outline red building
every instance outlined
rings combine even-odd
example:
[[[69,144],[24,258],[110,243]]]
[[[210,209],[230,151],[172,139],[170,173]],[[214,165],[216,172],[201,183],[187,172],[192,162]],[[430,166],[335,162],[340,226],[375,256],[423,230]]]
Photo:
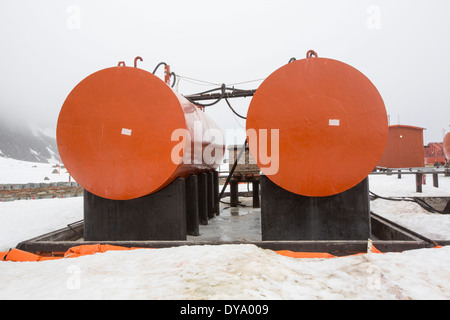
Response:
[[[425,157],[425,165],[433,165],[437,163],[444,164],[445,164],[445,159],[443,147],[443,143],[441,142],[439,143],[430,143],[426,146],[424,147]]]
[[[391,125],[389,128],[389,132],[386,147],[384,153],[379,161],[378,166],[382,167],[397,168],[422,167],[424,166],[424,156],[423,133],[424,128],[405,125]]]

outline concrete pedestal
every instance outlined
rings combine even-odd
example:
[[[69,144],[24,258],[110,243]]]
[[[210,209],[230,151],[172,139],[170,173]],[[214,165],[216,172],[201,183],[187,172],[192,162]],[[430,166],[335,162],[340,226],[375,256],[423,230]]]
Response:
[[[178,178],[165,188],[156,193],[136,199],[128,200],[112,200],[103,198],[95,195],[87,191],[84,194],[84,220],[85,224],[84,233],[84,240],[89,241],[146,240],[186,240],[186,183],[184,178]]]
[[[277,240],[367,240],[370,236],[370,203],[368,182],[367,178],[355,187],[342,193],[326,197],[306,197],[289,192],[275,184],[265,176],[261,176],[261,213],[262,241]]]

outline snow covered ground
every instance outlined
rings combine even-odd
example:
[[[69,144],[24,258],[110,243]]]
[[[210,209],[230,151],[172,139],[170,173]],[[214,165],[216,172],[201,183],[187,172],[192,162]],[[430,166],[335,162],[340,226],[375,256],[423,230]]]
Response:
[[[390,201],[381,199],[377,199],[371,202],[371,210],[376,213],[382,215],[388,219],[406,227],[434,240],[450,240],[450,215],[444,215],[431,213],[415,203],[404,201]],[[402,179],[398,179],[396,174],[391,176],[379,175],[371,175],[369,178],[369,187],[371,191],[380,196],[387,197],[450,197],[450,177],[445,177],[439,174],[439,188],[433,187],[432,175],[427,175],[426,184],[422,186],[422,193],[417,193],[415,183],[415,175],[402,175]]]
[[[442,174],[438,175],[439,188],[433,187],[433,179],[431,174],[426,175],[426,184],[422,186],[422,193],[417,193],[416,190],[415,174],[403,174],[401,179],[398,179],[397,174],[394,174],[389,176],[385,175],[369,175],[369,190],[381,196],[388,197],[399,197],[397,196],[408,197],[414,196],[418,197],[422,196],[445,197],[450,197],[450,177],[446,177]]]
[[[425,249],[400,253],[375,254],[326,259],[298,259],[281,256],[270,250],[264,250],[251,245],[223,245],[219,246],[197,246],[162,249],[143,249],[128,251],[114,251],[71,259],[28,263],[0,262],[0,299],[232,299],[394,299],[450,299],[450,246],[439,249]]]
[[[450,240],[450,215],[444,215],[435,213],[431,213],[421,207],[417,203],[402,201],[390,201],[381,199],[377,199],[371,202],[371,210],[376,213],[411,230],[415,231],[433,240]]]
[[[66,227],[69,224],[83,219],[83,197],[77,197],[75,198],[61,198],[33,200],[25,200],[6,202],[0,202],[0,251],[7,251],[11,248],[15,248],[18,243],[49,232]]]
[[[76,258],[39,262],[10,262],[0,261],[0,299],[264,299],[450,299],[450,246],[442,248],[414,250],[401,253],[372,254],[325,259],[298,259],[282,256],[272,251],[261,249],[252,245],[223,245],[219,246],[189,246],[161,249],[143,249],[128,251],[114,251]],[[0,203],[0,251],[6,251],[20,242],[59,228],[83,218],[83,198],[26,200]],[[433,214],[410,202],[395,202],[379,199],[371,202],[372,210],[412,229],[434,239],[450,239],[450,216]],[[370,176],[370,189],[381,196],[416,196],[413,174],[400,180],[393,176]],[[228,234],[226,228],[236,231],[237,217],[227,209],[227,213],[213,219],[207,227],[214,232]],[[38,167],[34,168],[27,163],[5,168],[0,161],[0,175],[4,177],[15,170],[26,178],[15,183],[29,182],[33,179],[39,180]],[[433,188],[431,178],[426,184],[423,195],[450,196],[450,177],[440,177],[440,189]],[[14,183],[8,178],[0,178],[0,183]]]
[[[0,157],[0,184],[15,184],[38,183],[61,182],[69,182],[69,175],[66,169],[61,169],[53,167],[60,164],[57,162],[47,164],[43,163],[36,163],[24,161],[19,161],[2,157]],[[58,173],[52,173],[55,169],[59,171]],[[45,179],[47,176],[48,180]]]

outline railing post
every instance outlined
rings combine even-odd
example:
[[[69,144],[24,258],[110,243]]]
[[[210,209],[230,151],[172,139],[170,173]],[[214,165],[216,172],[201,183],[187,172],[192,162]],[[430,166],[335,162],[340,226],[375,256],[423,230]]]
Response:
[[[230,181],[230,201],[231,207],[237,207],[238,205],[238,180],[233,179],[233,180]]]
[[[433,173],[433,185],[435,188],[439,188],[438,175],[438,173]]]
[[[423,174],[420,172],[418,172],[414,175],[416,175],[416,192],[422,193]]]

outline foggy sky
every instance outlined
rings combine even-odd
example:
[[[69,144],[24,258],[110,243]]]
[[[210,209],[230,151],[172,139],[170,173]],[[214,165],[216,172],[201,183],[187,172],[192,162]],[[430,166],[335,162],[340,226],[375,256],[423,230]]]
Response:
[[[230,84],[265,78],[289,61],[290,57],[304,58],[309,49],[315,50],[319,56],[340,60],[360,70],[374,83],[384,100],[391,124],[406,124],[425,128],[423,142],[442,141],[443,130],[450,131],[450,0],[419,1],[415,0],[377,1],[356,0],[300,1],[229,0],[225,1],[204,0],[140,1],[72,1],[0,0],[0,116],[14,118],[56,128],[57,117],[64,100],[76,84],[93,72],[116,65],[121,60],[132,66],[134,57],[140,56],[145,60],[138,65],[150,73],[161,60],[171,65],[171,70],[180,75],[217,84]],[[224,130],[245,127],[245,120],[237,119],[222,101],[206,111]],[[184,95],[211,89],[215,85],[195,84],[182,79],[177,90]],[[238,112],[245,115],[251,98],[230,100]],[[256,89],[262,81],[235,86],[246,89]],[[163,77],[162,68],[157,75]]]

